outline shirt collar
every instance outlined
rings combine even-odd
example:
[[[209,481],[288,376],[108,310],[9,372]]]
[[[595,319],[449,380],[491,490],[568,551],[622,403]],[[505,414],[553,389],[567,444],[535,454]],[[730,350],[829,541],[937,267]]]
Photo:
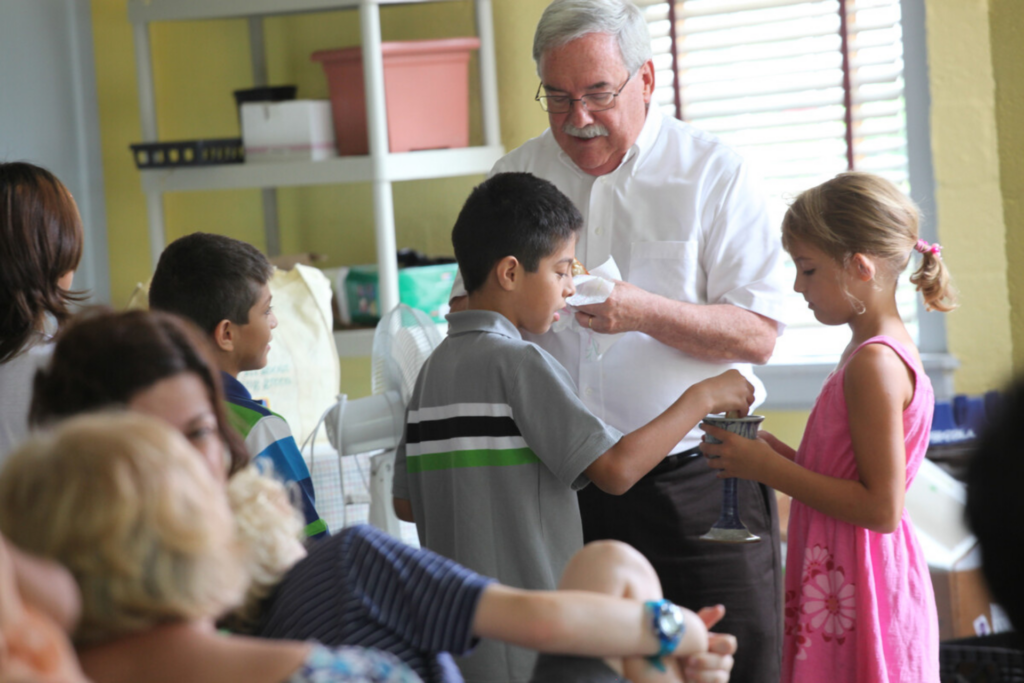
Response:
[[[247,388],[236,378],[221,370],[221,377],[226,399],[232,400],[240,400],[252,401],[251,395]]]
[[[637,157],[629,173],[634,174],[644,159],[654,147],[662,126],[664,115],[656,102],[652,101],[649,106],[644,125],[639,136],[631,149],[636,151]]]
[[[649,105],[644,124],[637,139],[624,156],[622,161],[618,167],[607,175],[615,173],[635,159],[629,169],[629,174],[633,176],[643,160],[654,146],[661,129],[664,116],[658,104],[652,101]],[[549,129],[551,143],[555,145],[561,160],[578,174],[594,178],[580,169],[560,147]]]
[[[475,332],[492,333],[518,340],[522,339],[521,332],[503,315],[496,312],[484,310],[468,310],[448,314],[446,318],[449,324],[448,336]]]

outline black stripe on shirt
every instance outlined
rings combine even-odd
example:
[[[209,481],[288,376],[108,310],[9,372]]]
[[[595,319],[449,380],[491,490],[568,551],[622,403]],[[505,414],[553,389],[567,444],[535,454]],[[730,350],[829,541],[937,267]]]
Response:
[[[406,424],[406,443],[410,444],[464,437],[506,437],[521,436],[521,432],[512,418],[507,416],[462,416],[436,420],[430,420]]]

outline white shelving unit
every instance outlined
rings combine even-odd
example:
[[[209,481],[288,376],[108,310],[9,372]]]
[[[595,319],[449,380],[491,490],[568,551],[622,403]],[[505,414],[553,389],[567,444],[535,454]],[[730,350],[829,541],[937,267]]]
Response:
[[[481,43],[479,56],[484,145],[471,148],[389,153],[379,12],[379,6],[449,2],[453,0],[128,0],[128,16],[133,25],[143,141],[158,142],[155,96],[148,26],[154,22],[238,18],[248,18],[255,86],[267,85],[262,19],[271,16],[350,9],[358,10],[360,16],[369,144],[369,155],[344,157],[318,162],[243,164],[141,171],[143,189],[146,194],[151,254],[154,267],[165,244],[163,192],[223,189],[262,188],[268,253],[278,251],[276,187],[364,182],[371,182],[381,311],[389,310],[399,303],[392,189],[392,182],[487,173],[503,153],[500,134],[491,0],[474,0],[477,32]],[[341,349],[354,341],[352,355],[362,355],[366,335],[360,331],[335,335]]]
[[[339,356],[343,358],[355,358],[371,356],[375,328],[364,328],[363,329],[334,331],[335,342],[339,352]],[[448,323],[436,323],[438,331],[442,338],[446,336],[448,331]]]

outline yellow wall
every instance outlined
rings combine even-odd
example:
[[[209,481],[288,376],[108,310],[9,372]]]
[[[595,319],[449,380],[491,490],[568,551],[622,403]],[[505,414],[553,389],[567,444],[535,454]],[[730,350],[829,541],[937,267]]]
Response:
[[[146,280],[151,276],[145,198],[127,145],[141,140],[141,132],[131,30],[124,0],[92,0],[102,157],[104,172],[112,300],[116,307],[125,303],[135,283]],[[221,47],[229,40],[247,46],[246,26],[241,22],[220,21],[182,25],[165,24],[151,32],[161,138],[166,140],[237,135],[238,125],[232,105],[231,89],[249,86],[245,49],[231,50]],[[196,230],[219,232],[262,245],[262,216],[258,190],[167,195],[166,212],[169,239]]]
[[[1007,280],[1006,229],[1000,184],[999,143],[995,112],[995,79],[988,7],[986,0],[926,0],[928,53],[932,102],[931,121],[939,236],[944,248],[943,255],[961,290],[961,308],[947,317],[949,348],[962,364],[956,376],[957,392],[975,393],[1003,386],[1012,371],[1012,345],[1009,292]]]
[[[1008,285],[1011,309],[1011,327],[1013,343],[1013,365],[1017,373],[1024,371],[1024,269],[1019,267],[1024,261],[1024,125],[1024,8],[1024,4],[1018,0],[992,0],[990,10],[993,64],[996,81],[996,116],[999,140],[999,156],[1004,219],[1006,227],[1006,249],[1008,264]]]

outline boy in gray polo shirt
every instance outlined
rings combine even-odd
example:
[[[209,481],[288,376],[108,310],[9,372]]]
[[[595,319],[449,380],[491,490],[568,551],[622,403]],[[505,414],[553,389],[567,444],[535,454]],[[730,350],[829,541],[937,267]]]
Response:
[[[521,338],[520,328],[539,335],[547,331],[574,292],[571,269],[581,216],[570,200],[552,184],[527,173],[497,174],[474,189],[459,215],[451,237],[468,294],[468,310],[448,315],[449,334],[422,367],[408,408],[405,434],[397,452],[393,493],[399,517],[417,523],[421,545],[512,587],[554,590],[569,558],[582,547],[582,529],[575,491],[592,482],[608,493],[622,494],[667,455],[670,449],[707,413],[737,410],[745,413],[753,399],[753,388],[735,369],[690,387],[668,410],[643,427],[625,436],[593,415],[578,398],[568,371],[543,349]],[[535,653],[487,640],[459,664],[467,683],[529,682]]]

